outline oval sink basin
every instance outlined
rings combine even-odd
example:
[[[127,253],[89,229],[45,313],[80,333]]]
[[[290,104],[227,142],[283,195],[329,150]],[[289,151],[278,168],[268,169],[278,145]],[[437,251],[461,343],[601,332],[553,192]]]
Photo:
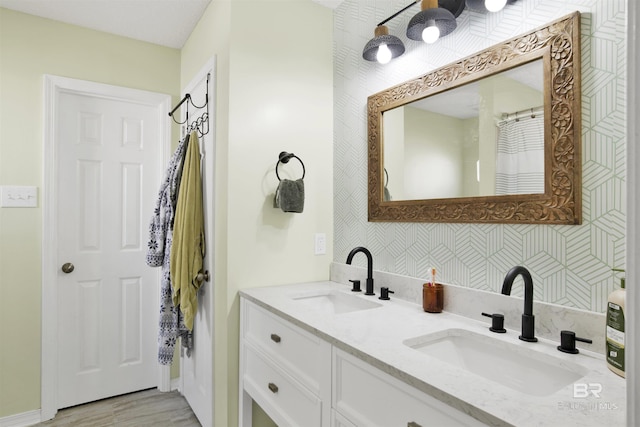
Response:
[[[337,291],[329,291],[319,291],[293,295],[292,299],[314,310],[327,312],[333,314],[339,314],[376,308],[382,306],[379,303],[354,295],[344,293]]]
[[[405,340],[404,344],[441,361],[523,393],[536,396],[547,396],[577,381],[587,373],[587,369],[577,364],[571,365],[565,361],[534,350],[511,344],[500,340],[463,329],[450,329],[445,331]]]

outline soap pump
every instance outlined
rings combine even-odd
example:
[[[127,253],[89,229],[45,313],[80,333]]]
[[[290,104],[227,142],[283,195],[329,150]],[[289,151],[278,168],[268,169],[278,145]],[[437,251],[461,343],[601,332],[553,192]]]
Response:
[[[625,377],[625,314],[624,316],[626,291],[625,290],[625,278],[623,277],[620,282],[620,289],[615,290],[609,295],[607,304],[606,327],[606,359],[608,368],[613,372],[622,377]],[[614,271],[623,272],[626,270],[620,269],[611,269]]]

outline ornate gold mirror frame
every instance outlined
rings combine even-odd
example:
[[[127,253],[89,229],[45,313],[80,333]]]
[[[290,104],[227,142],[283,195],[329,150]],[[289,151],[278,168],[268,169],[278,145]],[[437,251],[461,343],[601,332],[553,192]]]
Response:
[[[581,224],[581,135],[580,44],[579,11],[528,33],[504,42],[414,79],[372,95],[368,100],[368,221],[416,222]],[[383,201],[384,179],[382,115],[386,111],[434,94],[495,74],[542,57],[544,70],[545,164],[544,193],[440,199]]]

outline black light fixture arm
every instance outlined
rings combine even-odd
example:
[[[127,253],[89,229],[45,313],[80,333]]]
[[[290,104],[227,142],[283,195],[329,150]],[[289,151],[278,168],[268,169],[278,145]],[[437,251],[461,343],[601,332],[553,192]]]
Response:
[[[395,13],[379,23],[376,25],[379,26],[384,25],[384,24],[402,13],[408,9],[416,4],[421,2],[421,0],[415,0],[411,2],[411,3]]]

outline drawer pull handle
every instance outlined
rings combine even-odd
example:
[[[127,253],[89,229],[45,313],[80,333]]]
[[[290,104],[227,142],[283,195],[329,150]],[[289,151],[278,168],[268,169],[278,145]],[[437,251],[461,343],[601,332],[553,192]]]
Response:
[[[279,335],[275,334],[271,334],[270,336],[271,340],[275,342],[275,343],[279,343],[281,341],[281,337]]]
[[[422,427],[421,425],[417,423],[412,421],[407,424],[407,427]]]
[[[278,392],[278,386],[273,383],[269,383],[268,386],[271,392],[276,393]]]

